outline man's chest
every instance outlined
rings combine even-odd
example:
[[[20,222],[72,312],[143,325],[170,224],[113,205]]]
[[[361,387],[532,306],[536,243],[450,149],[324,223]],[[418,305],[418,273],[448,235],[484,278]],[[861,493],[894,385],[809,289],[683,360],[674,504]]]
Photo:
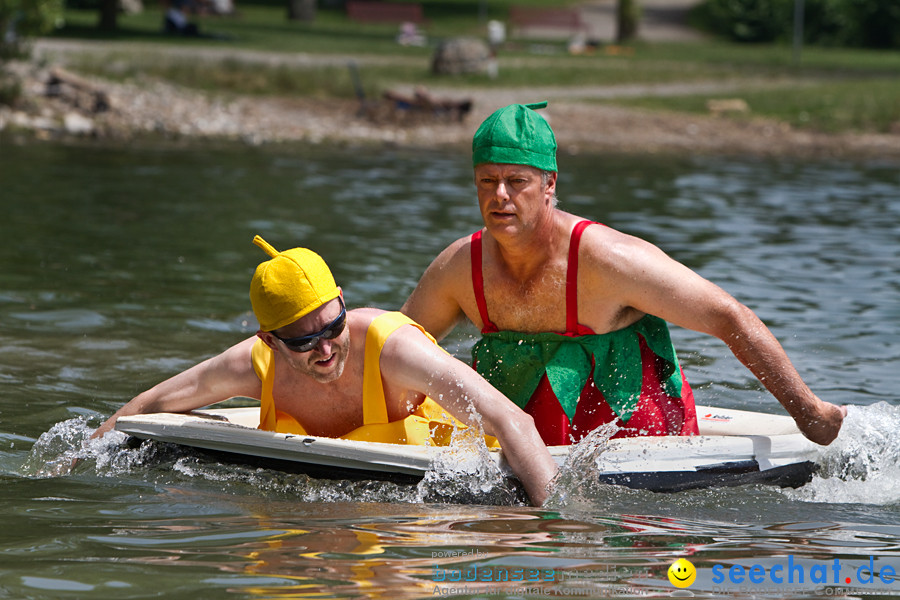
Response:
[[[287,376],[279,377],[277,371],[273,387],[273,398],[276,409],[291,415],[300,423],[309,434],[331,437],[339,437],[363,424],[363,409],[361,380],[357,385],[344,385],[349,382],[332,382],[327,384],[299,381],[293,377]]]
[[[498,271],[485,269],[484,288],[484,297],[489,319],[501,330],[532,332],[566,332],[572,323],[578,323],[600,333],[619,328],[622,317],[623,307],[601,277],[587,277],[585,273],[569,273],[566,264],[562,262],[544,270],[525,282],[521,282]]]
[[[561,331],[565,329],[566,303],[566,266],[564,261],[557,261],[525,276],[516,276],[504,268],[486,265],[484,269],[484,288],[483,293],[489,319],[501,330],[505,329],[523,331]]]

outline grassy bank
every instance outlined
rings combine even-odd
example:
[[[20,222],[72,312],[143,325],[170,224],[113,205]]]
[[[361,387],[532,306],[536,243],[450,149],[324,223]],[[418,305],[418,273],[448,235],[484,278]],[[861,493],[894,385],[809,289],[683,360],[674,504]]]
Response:
[[[340,10],[319,10],[314,23],[289,22],[282,3],[254,3],[239,2],[237,16],[200,18],[201,30],[215,35],[209,38],[173,38],[160,33],[162,15],[157,7],[121,19],[118,33],[102,36],[95,30],[96,11],[67,10],[66,26],[57,32],[56,37],[144,43],[139,51],[117,50],[108,54],[87,54],[73,61],[78,70],[113,78],[132,79],[150,76],[213,92],[318,97],[352,97],[355,89],[347,65],[339,61],[326,64],[262,63],[234,58],[201,62],[191,57],[195,48],[208,47],[284,53],[285,57],[298,53],[380,57],[381,61],[364,65],[361,76],[368,95],[374,96],[397,85],[451,86],[457,89],[526,87],[644,86],[646,94],[632,90],[629,97],[602,101],[670,111],[707,112],[707,100],[721,97],[745,99],[751,112],[730,114],[725,118],[744,119],[754,115],[778,119],[797,127],[832,132],[852,130],[884,132],[896,129],[900,123],[900,52],[804,48],[800,65],[794,63],[791,48],[779,45],[751,46],[714,41],[675,43],[638,43],[617,54],[605,52],[602,46],[593,55],[568,55],[565,40],[529,40],[512,38],[500,52],[500,76],[493,80],[476,75],[450,80],[429,74],[430,57],[438,40],[463,35],[485,37],[485,27],[476,2],[424,2],[429,46],[421,48],[399,46],[394,40],[398,28],[390,25],[366,25],[350,22]],[[728,93],[691,94],[691,83],[728,83]],[[487,7],[488,18],[504,18],[510,4],[492,1]],[[677,94],[659,95],[655,84],[687,84]],[[153,53],[153,45],[183,48],[183,53]]]

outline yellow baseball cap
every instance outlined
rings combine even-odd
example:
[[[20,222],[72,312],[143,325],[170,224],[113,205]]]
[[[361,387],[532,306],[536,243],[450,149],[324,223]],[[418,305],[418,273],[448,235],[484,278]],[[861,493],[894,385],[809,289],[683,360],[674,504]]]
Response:
[[[280,253],[257,234],[252,241],[272,258],[258,265],[250,285],[250,297],[253,310],[262,331],[273,331],[294,322],[317,308],[339,296],[340,292],[327,265],[319,255],[307,248],[294,248]]]

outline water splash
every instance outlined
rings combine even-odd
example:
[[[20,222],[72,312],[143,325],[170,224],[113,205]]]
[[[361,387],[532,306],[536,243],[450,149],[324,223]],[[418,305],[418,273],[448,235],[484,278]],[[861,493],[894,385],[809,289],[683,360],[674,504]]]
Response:
[[[415,486],[383,481],[318,479],[303,473],[286,472],[237,464],[224,464],[191,454],[182,456],[174,463],[172,470],[186,477],[199,479],[208,482],[226,483],[230,493],[245,486],[248,494],[258,495],[262,492],[268,496],[283,496],[308,502],[362,502],[409,503],[417,501]]]
[[[609,423],[596,429],[577,443],[573,445],[553,484],[550,496],[545,505],[555,507],[569,506],[573,504],[592,503],[609,492],[610,486],[601,483],[596,475],[598,471],[597,465],[601,454],[607,449],[610,439],[620,429],[613,423]]]
[[[493,459],[484,441],[484,432],[477,423],[466,428],[454,428],[450,445],[441,453],[418,486],[418,500],[424,502],[447,502],[473,504],[497,504],[508,505],[522,502],[522,491],[505,478],[498,465]]]
[[[153,457],[158,451],[158,447],[148,443],[135,447],[127,445],[128,435],[115,431],[111,431],[101,438],[94,439],[90,437],[95,430],[85,417],[77,417],[56,424],[38,438],[21,468],[21,474],[28,477],[43,478],[67,475],[75,471],[91,468],[99,475],[114,476],[131,472],[138,466],[160,460]]]
[[[455,430],[451,444],[418,485],[366,480],[331,480],[222,462],[173,445],[156,442],[131,443],[126,435],[113,431],[98,440],[89,438],[94,430],[85,416],[59,422],[38,438],[18,472],[23,476],[41,478],[91,471],[97,475],[113,477],[153,471],[155,479],[188,478],[246,486],[274,494],[286,493],[307,501],[339,502],[348,501],[421,503],[426,502],[507,505],[528,503],[521,487],[507,479],[492,458],[478,427]],[[873,405],[851,407],[839,438],[817,456],[818,472],[810,483],[800,488],[776,491],[795,501],[892,506],[900,503],[900,407],[882,402]],[[597,461],[616,431],[614,425],[598,429],[573,446],[555,482],[546,506],[558,508],[595,507],[599,502],[641,500],[645,492],[601,484],[595,477]]]
[[[18,472],[24,477],[45,478],[91,472],[96,475],[110,477],[128,476],[140,472],[144,480],[150,479],[159,483],[190,479],[215,484],[227,484],[230,490],[242,487],[275,495],[284,494],[310,502],[402,502],[406,503],[439,502],[497,504],[509,505],[522,502],[523,494],[505,478],[484,443],[483,433],[478,426],[454,430],[450,445],[423,481],[416,485],[374,480],[347,480],[321,479],[303,474],[219,461],[217,456],[167,443],[137,440],[113,429],[100,439],[91,439],[94,430],[86,417],[76,417],[56,424],[38,438]]]
[[[876,506],[890,506],[900,504],[900,406],[880,402],[869,406],[851,406],[839,438],[828,447],[822,447],[816,457],[817,471],[811,482],[797,489],[760,486],[753,494],[777,493],[796,501],[835,504],[864,504]],[[615,428],[597,429],[573,448],[555,483],[550,498],[545,506],[570,509],[595,507],[605,502],[614,501],[620,505],[649,502],[649,492],[601,484],[595,478],[597,461],[615,432]],[[720,501],[734,503],[750,488],[714,488],[707,491]],[[677,506],[686,497],[693,499],[699,492],[652,495],[657,511],[661,504]]]
[[[784,493],[794,500],[813,502],[844,503],[855,503],[877,505],[890,505],[900,503],[900,407],[883,402],[867,406],[850,406],[839,437],[830,446],[823,448],[817,462],[819,469],[817,474],[810,483],[796,490],[788,490]]]

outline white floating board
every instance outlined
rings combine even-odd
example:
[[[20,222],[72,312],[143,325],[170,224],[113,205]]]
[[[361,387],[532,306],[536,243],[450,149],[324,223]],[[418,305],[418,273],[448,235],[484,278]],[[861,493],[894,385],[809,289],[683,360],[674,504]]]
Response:
[[[790,417],[737,410],[697,406],[700,435],[614,439],[596,457],[597,476],[603,482],[656,491],[677,491],[686,489],[759,483],[787,486],[800,486],[811,478],[818,446],[806,439],[799,431]],[[365,478],[422,478],[445,448],[355,441],[313,436],[276,433],[258,430],[259,408],[202,409],[189,414],[159,413],[118,418],[116,429],[137,438],[154,440],[258,459],[274,468],[287,465],[302,470],[307,467],[319,475]],[[563,465],[572,446],[552,446],[549,451],[556,461]],[[491,452],[492,457],[509,472],[501,452]]]

